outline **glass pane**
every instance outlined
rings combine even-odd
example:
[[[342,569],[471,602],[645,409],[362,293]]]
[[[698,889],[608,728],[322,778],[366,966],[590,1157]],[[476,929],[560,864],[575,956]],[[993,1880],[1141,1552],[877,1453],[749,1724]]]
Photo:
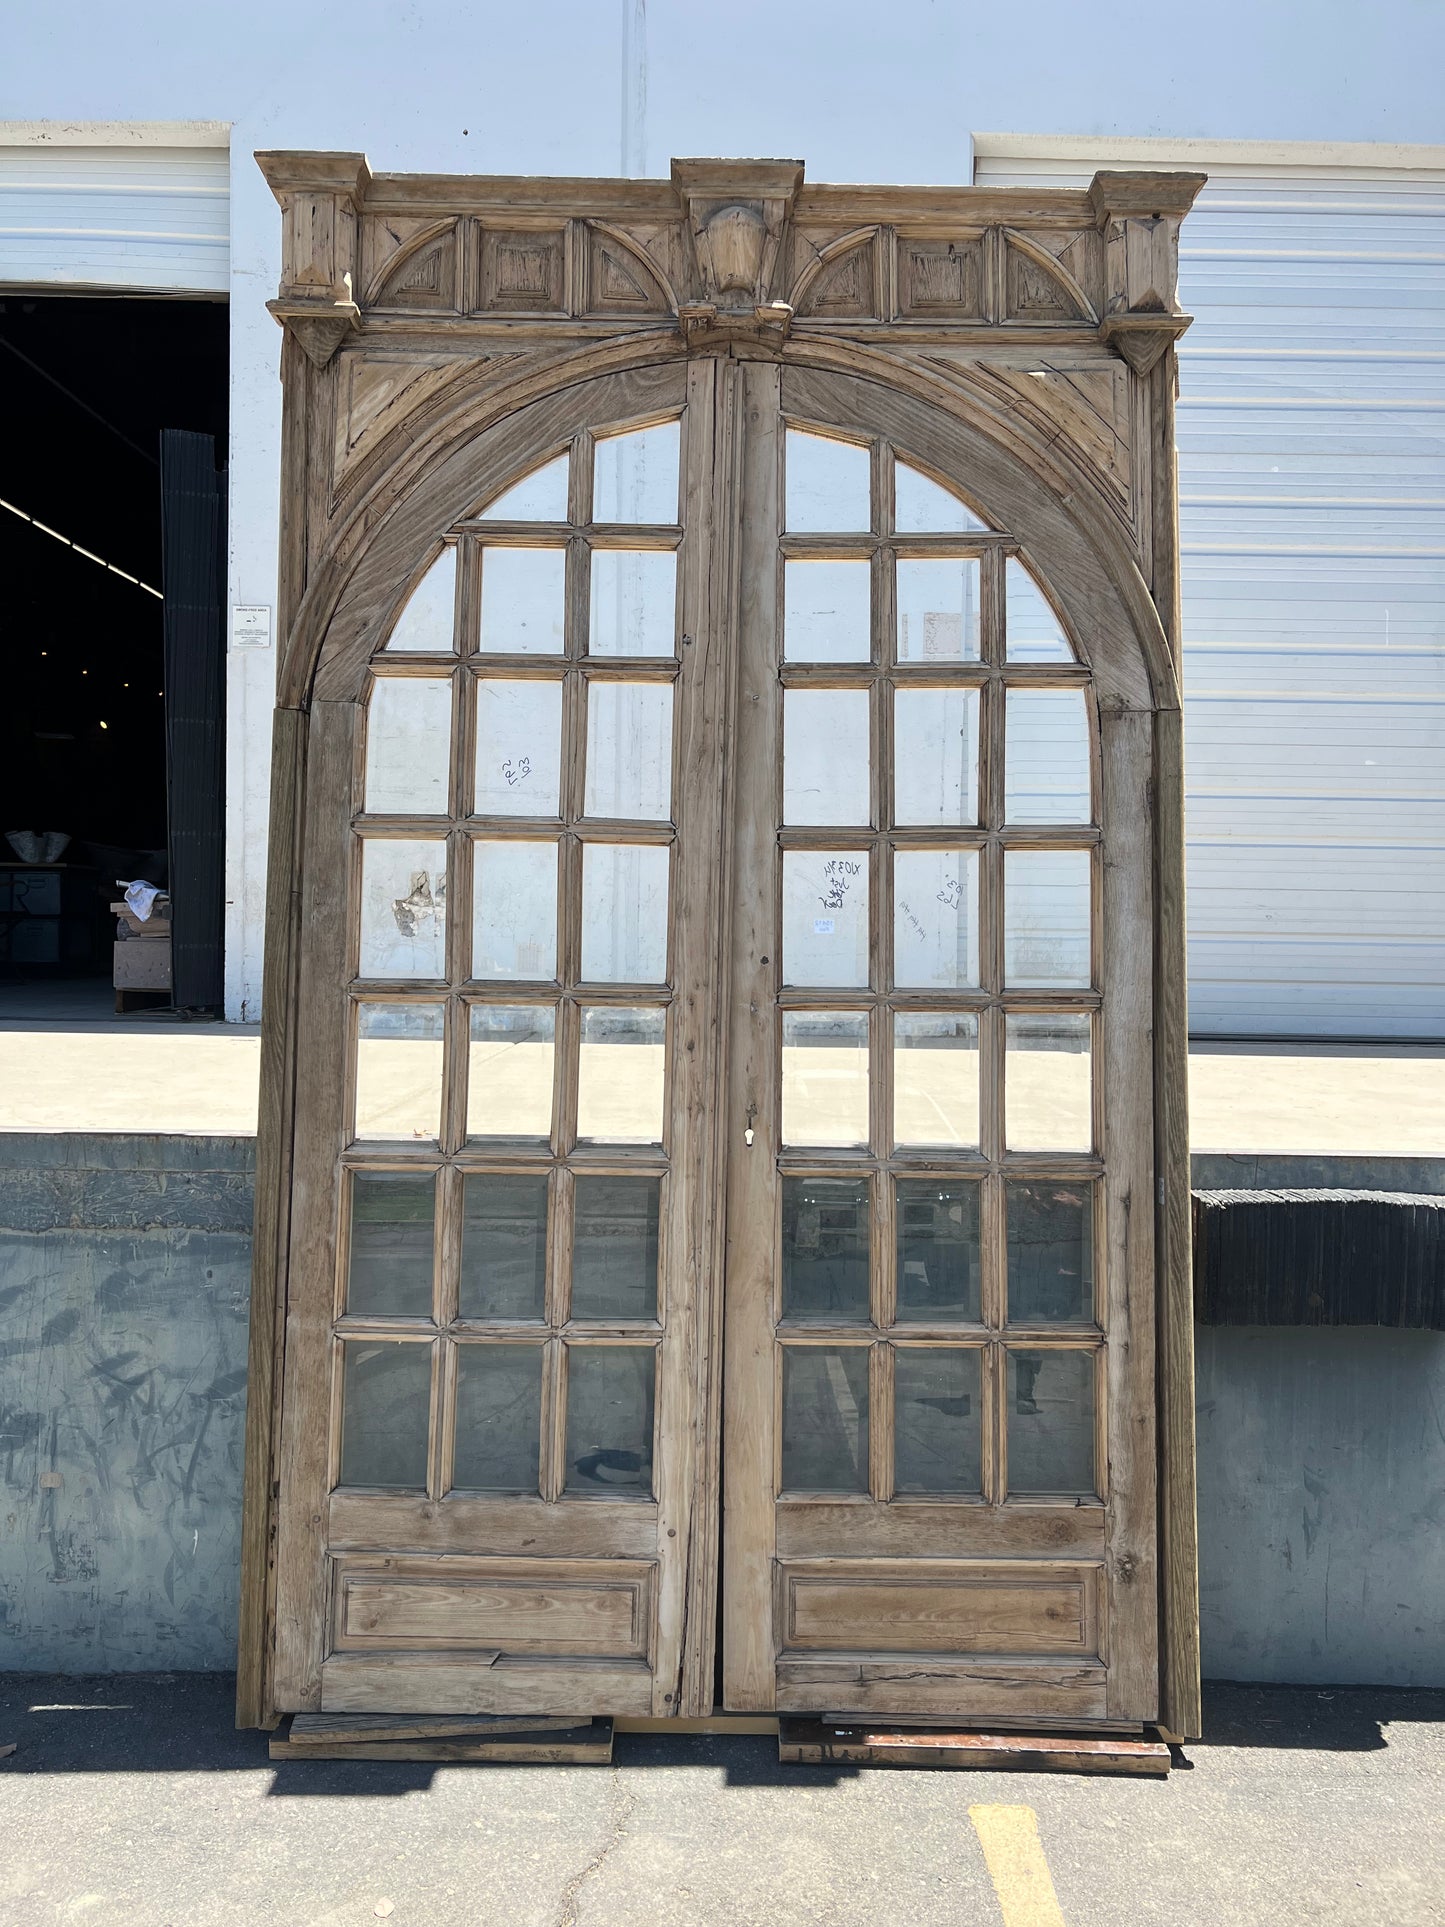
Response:
[[[564,647],[565,550],[558,548],[543,549],[488,547],[483,553],[480,634],[480,647],[483,652],[521,654],[556,654]]]
[[[432,1344],[366,1340],[345,1342],[340,1477],[340,1484],[424,1490],[427,1480]]]
[[[675,654],[676,622],[676,554],[669,551],[626,552],[594,549],[591,555],[591,616],[588,651],[595,656],[670,657]]]
[[[978,822],[979,696],[977,690],[956,688],[898,689],[895,693],[895,822],[900,825],[960,825]]]
[[[872,528],[869,449],[865,447],[791,429],[786,433],[786,530],[843,532],[866,531]]]
[[[868,662],[871,658],[871,564],[866,560],[817,561],[788,559],[785,563],[784,659],[797,662]]]
[[[947,533],[985,529],[986,525],[956,496],[912,466],[899,461],[895,465],[895,529],[902,533]]]
[[[457,1349],[457,1367],[453,1488],[477,1491],[535,1494],[539,1487],[542,1367],[542,1346],[461,1344]]]
[[[387,650],[435,653],[451,653],[455,645],[456,548],[448,546],[424,574],[404,606],[386,645]]]
[[[670,683],[591,682],[588,691],[585,811],[588,816],[665,821],[671,817],[672,767],[673,689]]]
[[[1091,981],[1091,857],[1088,851],[1010,851],[1005,854],[1005,984],[1009,987],[1087,987]]]
[[[868,1145],[869,1137],[868,1013],[862,1012],[784,1011],[782,1018],[781,1077],[781,1131],[784,1144],[818,1147]]]
[[[433,1174],[354,1172],[351,1178],[350,1234],[346,1310],[354,1316],[431,1316],[435,1208]]]
[[[1094,1318],[1092,1187],[1086,1184],[1013,1181],[1006,1185],[1008,1320],[1014,1324],[1092,1323]]]
[[[553,1006],[472,1005],[470,1017],[466,1127],[468,1139],[506,1135],[544,1140],[550,1136],[553,1104],[555,1013]]]
[[[661,1182],[657,1177],[579,1176],[575,1179],[571,1317],[576,1320],[651,1321],[657,1317],[658,1233]]]
[[[949,989],[979,985],[978,853],[970,851],[922,850],[894,853],[894,982],[900,987]]]
[[[483,511],[480,519],[499,521],[534,521],[565,524],[568,520],[568,455],[563,453],[508,488]]]
[[[1094,1413],[1094,1352],[1078,1350],[1009,1351],[1008,1356],[1007,1411],[1007,1488],[1010,1496],[1043,1493],[1078,1496],[1095,1494]]]
[[[470,1174],[463,1177],[463,1213],[459,1313],[463,1319],[540,1321],[544,1315],[548,1213],[548,1178],[544,1175]]]
[[[901,1323],[980,1322],[981,1313],[980,1185],[972,1181],[923,1178],[896,1180],[897,1320]]]
[[[912,1013],[894,1015],[894,1144],[901,1146],[977,1147],[979,1140],[979,1084],[978,1019],[974,1013]]]
[[[1006,564],[1006,654],[1008,660],[1026,662],[1072,662],[1075,657],[1054,611],[1023,564],[1011,557]]]
[[[476,684],[475,812],[480,815],[555,816],[559,809],[562,684],[556,681],[505,681],[484,678]]]
[[[583,848],[583,885],[581,974],[584,982],[656,983],[666,982],[670,850],[665,846],[588,844]]]
[[[472,975],[478,979],[550,979],[556,971],[557,844],[549,842],[477,841],[474,848],[473,945]]]
[[[367,710],[364,808],[371,813],[448,814],[451,723],[451,678],[385,676],[374,679]]]
[[[1009,1016],[1006,1021],[1006,1058],[1005,1079],[1006,1147],[1011,1150],[1087,1151],[1092,1148],[1090,1020],[1087,1014],[1032,1013]]]
[[[676,420],[634,432],[602,438],[596,442],[592,520],[597,523],[676,525],[679,521],[679,477],[680,425]]]
[[[894,1435],[895,1491],[899,1493],[980,1494],[982,1485],[981,1354],[973,1349],[925,1349],[897,1348],[894,1357]]]
[[[783,822],[789,825],[867,825],[871,823],[869,693],[865,690],[789,690],[784,694],[784,751]]]
[[[897,652],[899,662],[977,660],[980,655],[980,566],[977,559],[926,559],[900,559],[896,566],[897,594]]]
[[[355,1136],[357,1140],[434,1141],[440,1132],[444,1025],[444,1004],[413,1005],[363,1003],[358,1006]]]
[[[1083,690],[1009,689],[1006,701],[1005,779],[1005,818],[1008,823],[1086,823],[1092,821],[1087,702]]]
[[[782,1486],[785,1491],[864,1493],[868,1491],[868,1409],[869,1347],[788,1346],[783,1349]]]
[[[359,976],[380,979],[441,978],[445,977],[446,845],[440,840],[367,838],[363,846]]]
[[[867,851],[846,852],[785,851],[783,859],[783,983],[800,986],[865,987],[869,982],[869,859]]]
[[[870,1200],[868,1179],[785,1178],[782,1182],[782,1318],[797,1321],[869,1323],[870,1317]]]
[[[651,1496],[656,1355],[653,1347],[568,1345],[567,1352],[567,1409],[565,1493],[570,1497]]]
[[[578,1136],[584,1140],[624,1143],[658,1144],[662,1142],[666,1012],[660,1008],[592,1006],[582,1008],[578,1104]]]

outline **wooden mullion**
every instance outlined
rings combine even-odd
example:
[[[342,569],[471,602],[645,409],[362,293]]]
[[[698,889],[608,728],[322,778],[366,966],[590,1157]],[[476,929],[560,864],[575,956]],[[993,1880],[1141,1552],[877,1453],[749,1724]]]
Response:
[[[868,1435],[869,1491],[874,1502],[885,1503],[892,1498],[894,1488],[895,1362],[893,1345],[881,1340],[869,1347],[869,1428]]]
[[[455,1460],[457,1387],[459,1365],[458,1348],[447,1336],[438,1341],[440,1363],[433,1371],[439,1402],[433,1424],[438,1435],[434,1463],[434,1492],[430,1495],[441,1499],[450,1489],[453,1482]]]
[[[427,1497],[440,1500],[443,1489],[444,1415],[446,1407],[443,1384],[444,1376],[449,1368],[450,1356],[454,1349],[446,1340],[436,1336],[430,1346],[428,1449],[426,1484]]]
[[[1007,1498],[1007,1361],[1004,1346],[1000,1340],[994,1338],[985,1349],[982,1368],[986,1426],[984,1438],[984,1488],[986,1500],[993,1506],[1001,1506]]]
[[[565,1478],[566,1347],[560,1337],[552,1336],[543,1346],[542,1430],[539,1475],[541,1495],[544,1501],[555,1503],[561,1496]]]

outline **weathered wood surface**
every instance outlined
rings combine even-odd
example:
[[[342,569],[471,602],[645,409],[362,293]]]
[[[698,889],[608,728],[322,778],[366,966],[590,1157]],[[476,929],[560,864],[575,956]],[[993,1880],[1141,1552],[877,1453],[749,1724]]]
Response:
[[[428,1723],[408,1716],[389,1721],[367,1716],[296,1715],[286,1733],[273,1736],[268,1747],[271,1759],[320,1761],[370,1760],[572,1765],[607,1765],[612,1761],[612,1720],[526,1717],[483,1719],[462,1717]]]
[[[1169,1747],[1162,1742],[1130,1739],[931,1730],[884,1725],[839,1727],[817,1721],[783,1718],[779,1727],[779,1757],[782,1764],[849,1765],[963,1770],[1106,1774],[1166,1778],[1172,1765]]]

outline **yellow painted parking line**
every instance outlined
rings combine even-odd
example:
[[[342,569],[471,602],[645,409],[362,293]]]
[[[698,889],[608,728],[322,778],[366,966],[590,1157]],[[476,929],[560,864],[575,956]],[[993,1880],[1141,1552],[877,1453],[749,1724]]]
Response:
[[[1065,1927],[1040,1840],[1036,1814],[1028,1806],[971,1806],[969,1813],[979,1839],[1000,1906],[1005,1927]]]

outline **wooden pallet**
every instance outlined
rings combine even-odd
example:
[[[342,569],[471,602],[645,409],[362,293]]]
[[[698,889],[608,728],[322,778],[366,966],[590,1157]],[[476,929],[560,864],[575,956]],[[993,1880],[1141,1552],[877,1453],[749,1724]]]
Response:
[[[784,1718],[779,1721],[779,1759],[786,1764],[834,1764],[964,1770],[1057,1772],[1166,1777],[1171,1765],[1170,1747],[1159,1741],[1110,1735],[1098,1737],[1023,1733],[991,1733],[874,1724],[832,1725],[817,1720]]]
[[[296,1714],[287,1730],[270,1737],[271,1759],[435,1761],[608,1765],[612,1759],[613,1724],[610,1718],[589,1719],[566,1716],[456,1716]]]

